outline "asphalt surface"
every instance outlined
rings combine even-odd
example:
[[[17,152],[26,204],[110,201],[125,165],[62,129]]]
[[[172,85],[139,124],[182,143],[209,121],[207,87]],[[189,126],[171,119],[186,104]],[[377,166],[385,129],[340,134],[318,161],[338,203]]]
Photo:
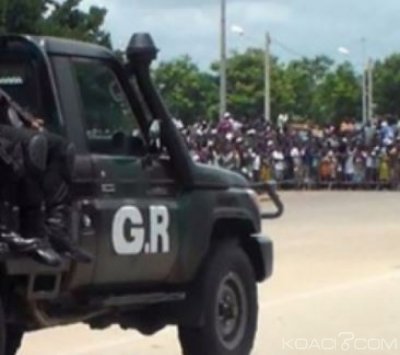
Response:
[[[284,218],[264,224],[265,232],[274,238],[276,249],[276,269],[273,279],[260,287],[260,322],[254,355],[280,355],[303,354],[309,355],[334,354],[400,354],[400,193],[386,192],[303,192],[282,194],[287,208]],[[133,331],[121,331],[116,327],[103,331],[90,331],[86,326],[73,326],[44,331],[28,335],[25,339],[20,354],[25,355],[176,355],[180,354],[175,328],[169,328],[153,337],[146,338]]]

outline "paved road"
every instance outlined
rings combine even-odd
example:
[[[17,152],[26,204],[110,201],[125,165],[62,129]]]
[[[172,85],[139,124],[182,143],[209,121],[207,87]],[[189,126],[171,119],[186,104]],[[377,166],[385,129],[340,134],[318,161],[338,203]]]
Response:
[[[283,219],[265,224],[265,231],[274,237],[276,245],[276,270],[273,280],[260,287],[261,317],[255,355],[280,355],[303,354],[310,355],[333,354],[400,354],[400,228],[400,193],[380,192],[305,192],[301,193],[286,193],[282,196],[288,209]],[[85,326],[74,326],[35,333],[25,338],[21,355],[176,355],[180,354],[174,329],[170,328],[151,338],[145,338],[134,332],[122,332],[117,327],[101,332],[89,331]]]

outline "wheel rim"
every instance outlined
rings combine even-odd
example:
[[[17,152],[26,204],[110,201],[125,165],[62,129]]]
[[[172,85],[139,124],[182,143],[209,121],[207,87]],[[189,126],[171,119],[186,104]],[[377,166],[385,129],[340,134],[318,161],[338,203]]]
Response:
[[[238,275],[234,273],[231,273],[226,276],[220,284],[218,291],[216,307],[216,327],[219,338],[224,347],[230,350],[236,349],[243,339],[245,335],[246,328],[248,317],[248,303],[244,286]]]

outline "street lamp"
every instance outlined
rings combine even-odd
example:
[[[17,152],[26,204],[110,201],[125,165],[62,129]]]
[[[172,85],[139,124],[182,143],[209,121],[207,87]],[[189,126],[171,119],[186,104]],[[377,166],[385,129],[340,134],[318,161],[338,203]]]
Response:
[[[271,53],[270,49],[271,45],[271,37],[267,31],[265,39],[266,39],[265,46],[265,87],[264,116],[266,121],[269,122],[271,119]],[[231,26],[231,31],[243,37],[246,33],[242,27],[237,25]]]
[[[362,80],[362,120],[364,124],[372,121],[374,114],[374,96],[373,73],[373,61],[370,59],[366,60],[365,49],[365,39],[362,39],[363,51],[363,57]],[[347,48],[342,46],[338,48],[338,52],[343,55],[347,56],[351,55],[351,51]]]
[[[243,28],[237,25],[232,25],[231,28],[231,32],[232,32],[240,36],[244,36],[245,34],[245,32]]]
[[[348,49],[345,47],[339,47],[338,50],[338,52],[344,55],[349,55],[350,53],[349,49]]]

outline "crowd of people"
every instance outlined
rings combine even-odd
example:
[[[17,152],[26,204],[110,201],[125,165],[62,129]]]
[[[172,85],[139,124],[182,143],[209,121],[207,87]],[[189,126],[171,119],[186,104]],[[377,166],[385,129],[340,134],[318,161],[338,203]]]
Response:
[[[283,187],[294,188],[351,188],[398,189],[400,185],[400,122],[391,118],[379,119],[367,124],[361,124],[351,120],[345,120],[339,125],[294,124],[282,119],[275,126],[263,119],[251,120],[235,120],[230,114],[226,114],[220,122],[216,123],[205,121],[186,126],[177,120],[178,126],[186,138],[192,155],[195,161],[229,169],[242,174],[255,183],[273,181]]]

